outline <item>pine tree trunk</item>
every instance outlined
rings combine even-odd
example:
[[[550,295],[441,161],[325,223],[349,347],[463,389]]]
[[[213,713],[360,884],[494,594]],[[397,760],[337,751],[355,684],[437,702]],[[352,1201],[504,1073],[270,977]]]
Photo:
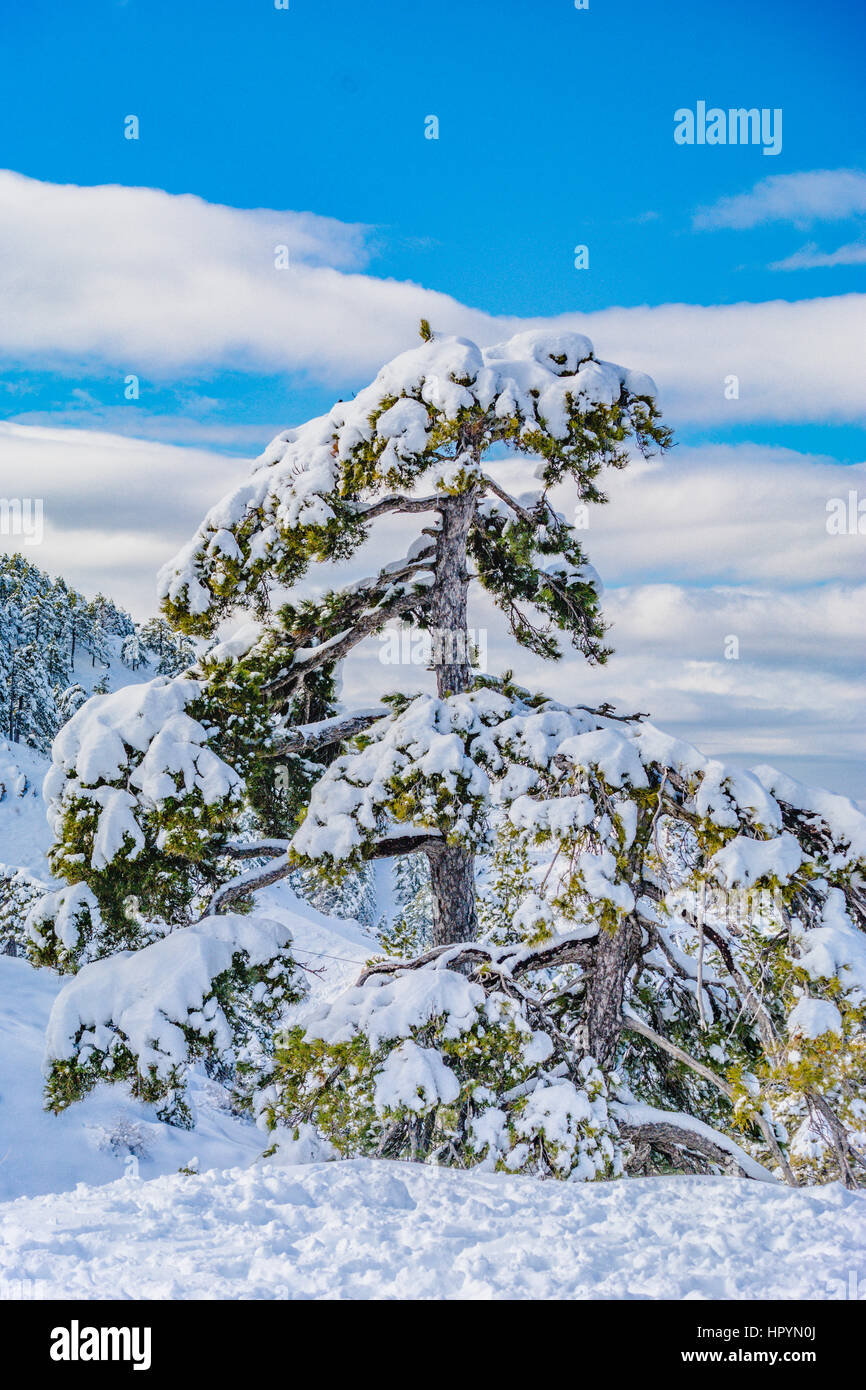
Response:
[[[588,984],[587,1009],[588,1051],[602,1067],[610,1067],[614,1064],[622,1026],[622,1012],[626,978],[633,956],[635,928],[630,918],[622,921],[613,933],[601,927],[595,948],[592,974]]]
[[[431,879],[432,911],[432,932],[434,946],[447,945],[474,939],[477,933],[477,923],[475,905],[474,855],[460,846],[448,846],[429,855]]]
[[[476,503],[475,490],[452,497],[443,497],[440,505],[441,529],[438,536],[435,580],[431,597],[431,629],[433,664],[436,674],[438,695],[442,697],[468,690],[471,681],[467,622],[467,538]],[[474,854],[460,846],[448,846],[430,854],[434,946],[475,939],[477,932]]]
[[[467,539],[477,499],[476,490],[452,497],[443,497],[440,504],[441,526],[437,541],[435,576],[430,609],[434,668],[436,672],[438,695],[442,697],[467,690],[470,684],[470,671],[467,620],[467,597],[469,577],[467,567]]]

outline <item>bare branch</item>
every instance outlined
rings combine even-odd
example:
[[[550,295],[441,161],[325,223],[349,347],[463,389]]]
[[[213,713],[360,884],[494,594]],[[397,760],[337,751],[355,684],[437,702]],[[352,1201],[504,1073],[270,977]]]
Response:
[[[737,1100],[734,1088],[710,1069],[655,1031],[635,1014],[626,1011],[623,1018],[623,1027],[642,1036],[687,1066],[712,1084],[733,1103]],[[791,1186],[798,1185],[788,1162],[779,1144],[772,1126],[764,1114],[756,1110],[754,1118],[773,1156],[784,1173],[786,1183]]]
[[[538,947],[523,951],[517,961],[507,957],[511,974],[518,976],[530,971],[556,967],[570,963],[588,967],[592,965],[594,957],[594,939],[572,939],[544,944]]]
[[[607,702],[596,708],[580,705],[570,707],[584,710],[598,717],[626,723],[640,722],[650,717],[648,712],[638,712],[627,715],[620,715],[613,712],[613,707]]]
[[[446,839],[432,831],[431,833],[394,835],[382,839],[365,848],[365,854],[368,859],[386,858],[421,852],[431,855],[439,854],[446,845]]]
[[[289,841],[278,839],[261,839],[253,842],[229,842],[221,848],[221,852],[233,858],[240,859],[254,857],[277,857],[287,852]]]
[[[347,739],[361,732],[388,715],[389,711],[386,706],[375,709],[360,711],[350,715],[340,715],[314,723],[289,727],[282,731],[281,741],[276,745],[263,750],[264,756],[271,758],[281,757],[291,753],[308,753]]]
[[[422,593],[406,592],[387,602],[365,611],[354,624],[328,641],[308,651],[302,660],[295,659],[287,670],[264,687],[267,692],[288,694],[300,684],[308,673],[324,665],[341,660],[355,646],[372,633],[382,627],[393,618],[410,609],[418,610],[427,606],[429,601]]]
[[[707,1080],[733,1102],[736,1096],[733,1087],[696,1059],[655,1031],[636,1015],[630,1012],[623,1012],[623,1028],[640,1035],[684,1064]]]
[[[419,969],[437,960],[456,970],[472,964],[489,965],[501,977],[518,977],[529,972],[569,963],[592,964],[592,942],[586,939],[567,938],[563,941],[548,943],[536,948],[513,947],[493,948],[479,944],[465,943],[448,944],[435,947],[411,960],[385,960],[368,966],[356,983],[360,984],[370,976],[379,973],[386,974]]]
[[[360,519],[364,521],[372,520],[383,514],[392,513],[413,513],[436,510],[440,502],[440,498],[434,496],[419,498],[402,497],[398,495],[392,495],[369,505],[359,512]]]
[[[537,525],[538,518],[509,494],[487,474],[482,474],[482,485],[497,495],[522,521],[531,526]],[[543,503],[546,509],[552,513],[553,509],[544,498]]]
[[[207,908],[206,916],[214,916],[229,904],[246,897],[257,890],[285,878],[292,870],[294,866],[290,861],[288,853],[275,860],[269,867],[252,870],[233,879],[216,890]]]
[[[393,959],[374,962],[363,971],[356,982],[358,986],[362,985],[367,979],[376,974],[389,974],[420,969],[431,962],[438,961],[444,956],[448,956],[448,966],[453,965],[455,969],[464,964],[475,961],[486,962],[493,958],[490,950],[481,946],[444,944],[436,947],[411,960]]]

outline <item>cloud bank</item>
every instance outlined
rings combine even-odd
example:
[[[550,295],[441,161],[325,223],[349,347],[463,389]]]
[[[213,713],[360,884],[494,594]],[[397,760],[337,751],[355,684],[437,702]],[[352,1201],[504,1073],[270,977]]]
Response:
[[[476,604],[470,621],[488,629],[490,669],[515,668],[519,678],[575,703],[609,698],[623,708],[648,710],[658,723],[716,753],[734,754],[745,762],[776,761],[794,772],[863,796],[866,764],[866,693],[862,682],[863,536],[827,533],[827,500],[866,488],[866,465],[844,467],[828,459],[746,444],[676,450],[662,462],[639,462],[607,479],[610,505],[591,508],[584,546],[606,584],[605,608],[615,653],[606,667],[595,669],[568,655],[554,668],[515,650],[498,611],[487,600]],[[28,546],[19,536],[0,536],[3,550],[23,550],[28,559],[91,594],[101,588],[143,618],[155,611],[155,571],[186,540],[212,502],[246,473],[246,463],[211,452],[101,433],[0,424],[0,493],[42,497],[46,530],[41,546]],[[373,639],[346,664],[345,694],[364,699],[393,688],[424,688],[425,670],[383,665],[381,643]],[[340,569],[342,581],[376,571],[384,558],[402,554],[422,520],[386,517],[365,549]],[[494,465],[504,485],[514,487],[527,465],[504,460]],[[307,590],[320,589],[330,581],[325,567],[312,567]],[[567,514],[575,501],[564,489],[554,500]],[[738,639],[737,659],[726,657],[731,635]]]
[[[855,215],[866,213],[866,172],[854,169],[840,169],[772,175],[757,182],[749,192],[723,198],[711,205],[698,210],[693,217],[693,227],[699,231],[724,228],[745,229],[772,222],[784,221],[806,226],[817,221],[842,220]]]
[[[426,316],[438,331],[460,333],[486,345],[526,327],[550,323],[588,333],[599,355],[650,372],[658,382],[665,414],[681,423],[738,424],[751,421],[856,422],[866,419],[862,377],[862,330],[866,296],[854,294],[795,302],[777,301],[716,306],[671,304],[563,314],[553,319],[496,317],[423,286],[362,274],[374,250],[370,230],[303,213],[225,208],[193,197],[140,188],[59,186],[0,172],[0,358],[29,365],[79,370],[82,365],[163,378],[226,367],[249,371],[298,372],[344,391],[362,385],[384,361],[415,341],[419,319]],[[277,269],[274,248],[289,247],[289,267]],[[738,377],[738,398],[730,399],[725,384],[731,375]]]

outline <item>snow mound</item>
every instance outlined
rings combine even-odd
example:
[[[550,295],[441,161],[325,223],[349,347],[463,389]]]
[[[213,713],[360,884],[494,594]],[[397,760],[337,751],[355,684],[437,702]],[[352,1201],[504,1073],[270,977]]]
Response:
[[[674,1177],[572,1185],[370,1159],[286,1168],[273,1163],[143,1181],[129,1176],[103,1187],[78,1187],[73,1193],[20,1200],[0,1206],[0,1283],[38,1298],[280,1299],[293,1298],[578,1299],[843,1298],[853,1270],[866,1291],[866,1198],[837,1186],[794,1191],[728,1178]]]
[[[23,744],[0,738],[0,863],[22,869],[37,877],[45,877],[48,871],[45,856],[51,842],[51,834],[45,818],[45,810],[41,795],[42,782],[49,763],[44,755]]]
[[[131,1099],[125,1087],[101,1085],[75,1107],[56,1116],[43,1109],[42,1060],[49,1012],[64,981],[51,970],[35,970],[26,960],[0,956],[0,1175],[0,1200],[73,1189],[78,1183],[111,1183],[134,1166],[143,1179],[176,1171],[196,1157],[207,1168],[251,1162],[262,1151],[265,1135],[229,1111],[224,1090],[198,1073],[190,1081],[190,1102],[197,1122],[193,1134],[157,1120],[154,1106]]]

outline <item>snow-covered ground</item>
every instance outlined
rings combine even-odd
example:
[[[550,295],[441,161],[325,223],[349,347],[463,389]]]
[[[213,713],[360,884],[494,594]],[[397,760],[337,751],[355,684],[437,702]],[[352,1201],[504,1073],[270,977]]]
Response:
[[[385,1161],[361,1160],[287,1168],[265,1161],[251,1167],[142,1181],[130,1178],[57,1196],[24,1199],[0,1206],[0,1285],[32,1298],[609,1298],[795,1298],[832,1299],[866,1293],[866,1198],[837,1186],[796,1192],[727,1178],[656,1178],[584,1185],[443,1170]]]
[[[40,1066],[47,1015],[61,980],[22,961],[0,956],[0,1297],[113,1298],[461,1297],[466,1298],[843,1298],[853,1289],[866,1299],[866,1198],[837,1186],[798,1191],[728,1178],[661,1178],[578,1185],[369,1160],[292,1166],[261,1157],[267,1136],[224,1110],[224,1092],[201,1076],[190,1087],[198,1124],[192,1133],[170,1128],[118,1087],[104,1086],[57,1118],[42,1111]],[[298,942],[300,956],[327,972],[325,989],[354,974],[369,942],[353,923],[332,923],[307,908],[309,930]],[[275,891],[268,895],[268,913],[295,911]]]

